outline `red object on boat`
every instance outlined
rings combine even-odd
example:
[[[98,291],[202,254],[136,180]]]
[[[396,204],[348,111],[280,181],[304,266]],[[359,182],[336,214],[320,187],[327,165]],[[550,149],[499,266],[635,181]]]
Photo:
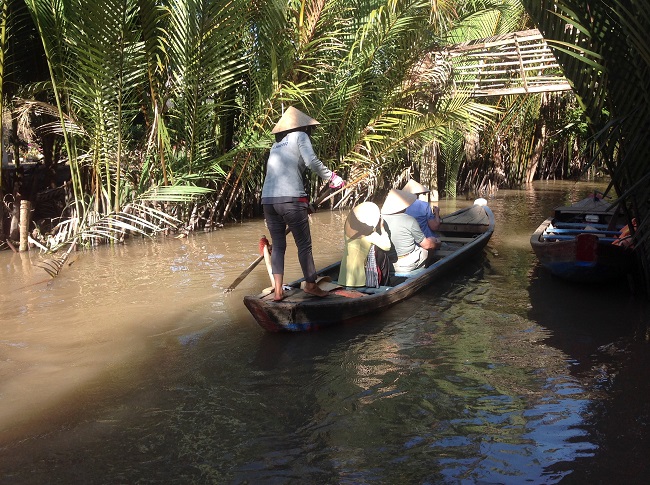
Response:
[[[260,254],[263,254],[264,248],[266,246],[268,246],[268,250],[270,254],[271,250],[271,246],[270,243],[266,237],[267,236],[262,236],[259,242],[259,250]]]
[[[598,235],[584,233],[577,235],[576,256],[576,261],[587,262],[595,262],[597,259]]]

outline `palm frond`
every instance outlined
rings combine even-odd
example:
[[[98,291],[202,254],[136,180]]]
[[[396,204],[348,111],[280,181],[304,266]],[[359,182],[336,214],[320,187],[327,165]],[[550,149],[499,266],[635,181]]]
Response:
[[[72,251],[76,248],[77,244],[75,240],[70,245],[67,251],[62,255],[35,263],[35,266],[39,267],[45,270],[52,279],[57,276],[65,265],[69,258]]]
[[[170,111],[171,117],[180,122],[173,122],[174,138],[185,145],[189,173],[200,168],[202,164],[209,163],[209,151],[202,150],[199,145],[204,141],[212,141],[212,155],[216,155],[216,140],[211,136],[219,122],[219,118],[233,102],[232,96],[223,96],[228,88],[237,87],[248,67],[248,54],[242,41],[246,16],[232,15],[233,11],[246,12],[245,2],[238,0],[209,1],[205,0],[171,0],[168,36],[172,86],[175,102]]]
[[[53,278],[57,276],[63,267],[67,259],[67,254],[59,257],[37,262],[34,265],[43,269]]]
[[[202,187],[190,186],[158,186],[150,189],[139,197],[140,200],[147,201],[172,202],[190,202],[196,199],[197,196],[205,195],[214,191],[211,189]]]

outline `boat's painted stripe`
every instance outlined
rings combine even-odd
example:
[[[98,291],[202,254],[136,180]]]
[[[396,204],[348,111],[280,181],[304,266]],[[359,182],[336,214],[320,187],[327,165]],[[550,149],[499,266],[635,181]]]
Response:
[[[577,236],[563,235],[543,234],[542,237],[545,241],[549,241],[551,242],[554,240],[560,241],[575,240]],[[599,238],[599,242],[604,243],[611,243],[618,239],[616,238]]]
[[[587,229],[565,229],[553,227],[550,227],[546,229],[545,233],[570,234],[583,234],[581,233],[592,234],[620,235],[620,231],[609,230]]]

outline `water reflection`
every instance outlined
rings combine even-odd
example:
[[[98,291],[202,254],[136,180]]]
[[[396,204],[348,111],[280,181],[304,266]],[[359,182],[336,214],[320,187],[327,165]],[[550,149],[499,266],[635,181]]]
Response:
[[[487,251],[434,286],[386,312],[335,329],[303,335],[277,335],[264,333],[242,306],[241,297],[268,285],[268,275],[259,267],[229,296],[222,292],[257,256],[257,241],[265,228],[259,220],[184,240],[142,242],[85,253],[57,279],[47,282],[25,255],[0,254],[0,276],[6,288],[27,287],[2,294],[3,334],[0,344],[0,463],[3,483],[558,483],[597,483],[630,462],[623,473],[629,484],[645,475],[648,444],[648,370],[647,305],[611,288],[587,289],[563,285],[538,269],[527,239],[553,206],[582,196],[579,185],[541,183],[528,190],[502,191],[490,203],[497,217],[497,228]],[[318,213],[313,222],[317,267],[337,260],[343,245],[334,229],[342,227],[345,213]],[[294,254],[288,254],[287,280],[300,273]],[[471,201],[441,202],[443,214]]]

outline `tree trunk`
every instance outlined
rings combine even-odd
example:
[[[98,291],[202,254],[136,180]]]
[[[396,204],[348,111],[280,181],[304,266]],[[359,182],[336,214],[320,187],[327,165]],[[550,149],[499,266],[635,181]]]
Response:
[[[546,125],[543,119],[539,119],[536,124],[533,146],[530,162],[527,167],[523,182],[527,184],[532,182],[536,173],[538,165],[539,165],[546,139]]]
[[[431,194],[435,191],[437,195],[438,181],[437,158],[436,148],[433,142],[425,147],[422,153],[422,159],[420,165],[420,182],[431,190]]]

